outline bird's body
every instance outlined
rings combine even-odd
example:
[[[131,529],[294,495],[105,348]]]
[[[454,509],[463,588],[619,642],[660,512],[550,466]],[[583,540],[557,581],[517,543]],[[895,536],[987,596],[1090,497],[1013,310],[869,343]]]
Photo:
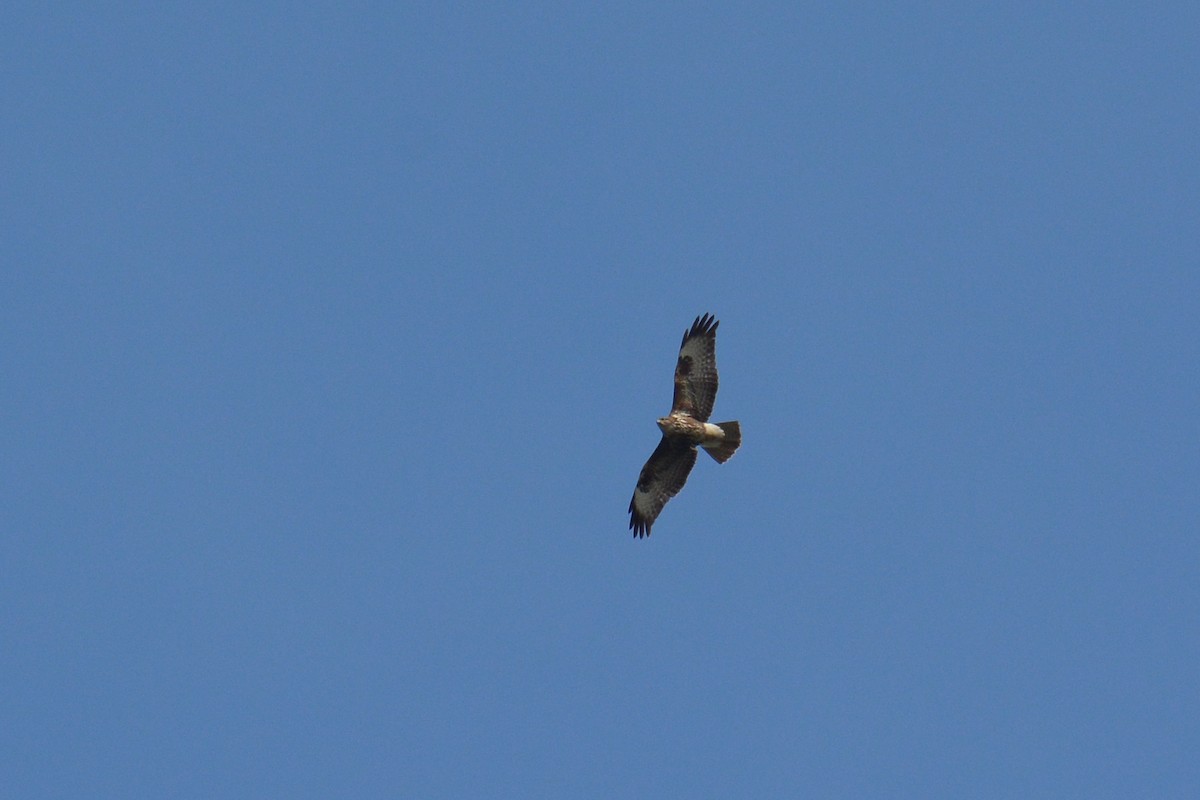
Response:
[[[710,435],[707,429],[710,423],[704,423],[685,413],[674,413],[657,421],[657,425],[665,436],[678,437],[687,441],[694,445],[699,444],[705,439],[706,435]]]
[[[668,500],[682,488],[696,460],[697,446],[701,447],[721,464],[729,459],[741,444],[740,424],[735,421],[714,424],[707,421],[711,413],[718,385],[715,357],[715,333],[719,323],[709,314],[696,319],[690,329],[685,331],[675,371],[672,413],[656,421],[663,435],[658,446],[641,471],[630,506],[630,527],[636,537],[648,536],[653,523]]]

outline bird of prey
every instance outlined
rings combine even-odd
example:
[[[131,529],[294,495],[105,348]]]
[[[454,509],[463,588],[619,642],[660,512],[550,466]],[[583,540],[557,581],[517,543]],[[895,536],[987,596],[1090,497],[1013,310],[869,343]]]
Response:
[[[697,318],[683,336],[674,376],[674,395],[670,415],[656,420],[663,437],[641,471],[629,508],[631,529],[636,537],[650,536],[651,527],[668,500],[681,490],[697,458],[697,446],[701,447],[720,464],[726,462],[741,444],[740,424],[736,421],[712,424],[708,422],[718,388],[718,376],[715,358],[715,335],[719,323],[710,313]]]

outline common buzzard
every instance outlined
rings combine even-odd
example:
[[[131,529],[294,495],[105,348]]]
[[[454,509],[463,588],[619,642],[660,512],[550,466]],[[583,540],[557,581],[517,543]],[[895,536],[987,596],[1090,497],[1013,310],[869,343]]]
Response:
[[[715,358],[715,334],[719,323],[710,313],[697,318],[683,337],[675,370],[673,403],[670,415],[656,420],[663,437],[641,471],[629,508],[631,529],[638,538],[649,535],[654,522],[665,505],[684,485],[697,457],[696,447],[700,446],[719,463],[727,462],[742,442],[739,422],[708,423],[718,388],[718,376]]]

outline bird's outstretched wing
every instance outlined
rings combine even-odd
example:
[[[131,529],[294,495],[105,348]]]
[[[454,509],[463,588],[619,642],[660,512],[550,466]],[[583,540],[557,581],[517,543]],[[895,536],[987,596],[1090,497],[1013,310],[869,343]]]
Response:
[[[685,331],[682,341],[675,371],[672,413],[682,411],[703,422],[709,420],[718,388],[718,376],[715,357],[715,335],[719,322],[710,313],[696,319],[689,330]]]
[[[664,436],[642,469],[629,508],[631,516],[630,527],[636,537],[648,536],[652,525],[664,506],[684,485],[697,459],[697,450],[685,442]]]

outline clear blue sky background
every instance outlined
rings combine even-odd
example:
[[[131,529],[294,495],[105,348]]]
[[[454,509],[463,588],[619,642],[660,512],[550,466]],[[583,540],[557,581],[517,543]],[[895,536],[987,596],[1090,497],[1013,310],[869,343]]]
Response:
[[[63,4],[6,10],[0,29],[3,361],[0,497],[0,780],[5,798],[631,797],[1196,798],[1200,793],[1200,23],[1195,4],[728,4],[378,4]],[[626,509],[639,468],[657,442],[681,331],[708,310],[720,317],[718,418],[742,420],[746,444],[724,467],[704,457],[646,541],[630,537]]]

